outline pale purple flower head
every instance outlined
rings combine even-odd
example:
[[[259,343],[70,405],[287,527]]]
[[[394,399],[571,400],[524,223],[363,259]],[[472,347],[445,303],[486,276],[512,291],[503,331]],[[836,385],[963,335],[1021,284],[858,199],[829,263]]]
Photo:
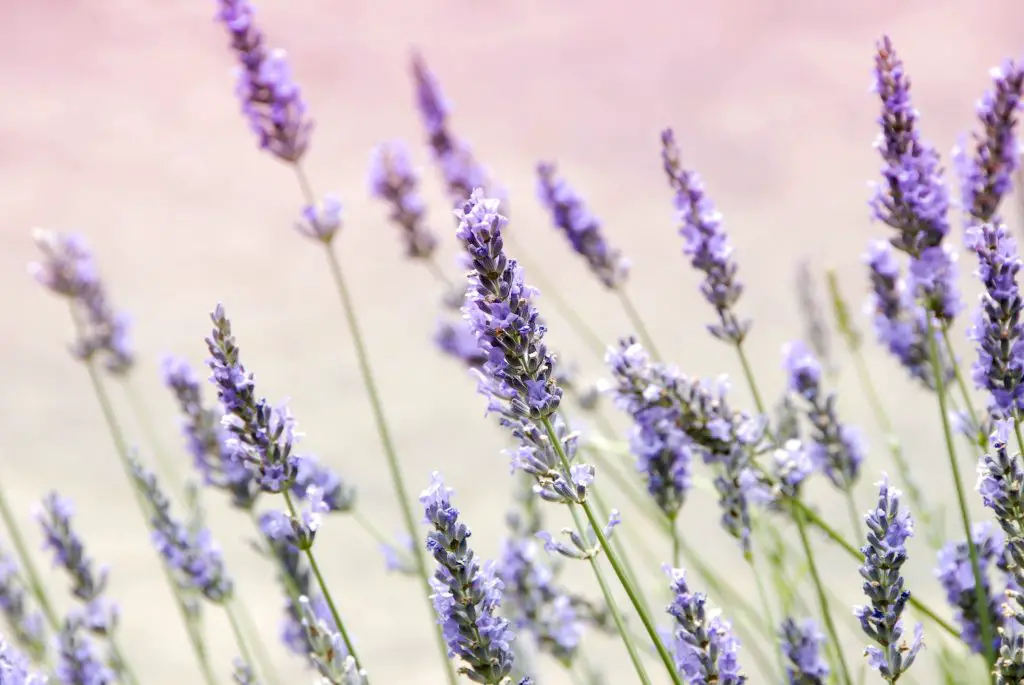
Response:
[[[434,253],[439,242],[425,221],[425,203],[418,190],[419,179],[413,167],[408,149],[404,142],[397,140],[379,145],[372,151],[369,176],[371,196],[386,202],[390,209],[389,219],[401,229],[407,258],[429,259]]]
[[[77,337],[72,347],[72,353],[77,359],[88,362],[98,359],[113,376],[125,376],[134,365],[134,353],[129,335],[130,321],[126,314],[115,312],[110,304],[105,286],[100,276],[92,254],[82,237],[77,235],[61,235],[53,231],[35,230],[34,240],[43,254],[43,261],[30,263],[29,271],[42,286],[69,301],[76,326]]]
[[[1017,584],[1024,587],[1024,578],[1019,576],[1024,568],[1024,468],[1021,463],[1021,457],[1010,452],[1007,442],[1012,426],[1012,420],[998,421],[990,440],[991,450],[979,461],[977,489],[985,506],[992,510],[1005,535],[1006,557],[1015,570]]]
[[[665,568],[672,581],[670,588],[674,597],[667,611],[675,620],[672,634],[676,666],[686,683],[693,685],[742,685],[748,678],[743,674],[738,657],[739,640],[735,635],[729,622],[716,613],[708,611],[706,607],[707,599],[705,593],[692,591],[686,581],[686,572],[682,569]]]
[[[255,25],[253,5],[249,0],[218,0],[217,20],[225,26],[231,39],[231,47],[236,53],[239,60],[235,92],[241,104],[242,111],[259,142],[259,146],[285,162],[296,163],[301,159],[308,147],[313,124],[308,116],[307,107],[300,90],[292,76],[285,52],[279,49],[267,49],[263,32]]]
[[[624,285],[629,273],[629,263],[619,250],[609,245],[600,222],[588,209],[583,200],[562,177],[557,176],[556,167],[551,163],[542,163],[537,166],[537,195],[551,215],[554,225],[564,234],[574,251],[585,259],[590,269],[607,288],[614,289]]]
[[[0,612],[5,620],[5,624],[8,629],[8,635],[15,640],[20,648],[37,661],[43,658],[46,652],[46,639],[42,614],[31,607],[28,586],[14,557],[6,549],[0,548]],[[0,648],[4,644],[3,637],[0,637]]]
[[[935,574],[946,593],[947,602],[954,608],[956,620],[960,627],[962,640],[976,653],[985,652],[981,634],[981,618],[978,613],[976,599],[976,581],[966,542],[951,542],[940,550]],[[972,537],[977,553],[983,587],[988,601],[989,624],[995,628],[1002,626],[1002,617],[990,577],[993,566],[1003,566],[1005,553],[1004,534],[987,521],[973,525]]]
[[[2,636],[0,636],[0,681],[4,685],[46,685],[48,678],[42,673],[36,670],[24,654]]]
[[[301,218],[295,225],[297,231],[306,237],[324,244],[330,244],[342,225],[343,207],[340,197],[328,193],[317,205],[307,205],[302,209]]]
[[[780,631],[780,637],[783,653],[786,659],[786,672],[789,685],[826,685],[829,680],[830,670],[822,653],[825,638],[814,619],[808,617],[798,622],[788,617],[783,621]]]
[[[463,665],[459,672],[471,675],[471,679],[480,683],[499,683],[511,672],[513,664],[512,641],[514,637],[507,620],[495,614],[502,601],[503,582],[496,575],[493,564],[480,565],[467,541],[471,534],[468,528],[458,520],[459,513],[450,502],[451,490],[445,486],[439,474],[434,472],[430,487],[421,494],[420,500],[424,508],[426,521],[432,528],[427,537],[427,548],[437,563],[437,568],[430,582],[433,589],[432,599],[449,651],[449,658],[459,658]]]
[[[57,656],[54,670],[57,681],[63,685],[111,685],[117,682],[116,676],[107,666],[97,652],[95,644],[86,634],[82,625],[77,619],[67,619],[56,637]]]
[[[676,193],[675,205],[681,225],[679,231],[684,241],[684,254],[690,258],[693,267],[704,274],[701,291],[705,298],[715,309],[719,317],[719,323],[710,325],[709,330],[716,338],[741,343],[750,328],[751,321],[739,319],[734,310],[744,288],[737,278],[738,267],[733,257],[733,247],[721,224],[721,216],[706,193],[700,178],[696,173],[682,168],[679,151],[672,130],[667,128],[662,134],[662,152],[663,164],[671,186]]]

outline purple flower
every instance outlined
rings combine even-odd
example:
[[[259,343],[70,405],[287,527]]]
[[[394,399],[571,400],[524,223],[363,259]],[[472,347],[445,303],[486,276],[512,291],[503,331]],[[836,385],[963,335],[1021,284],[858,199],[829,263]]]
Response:
[[[531,419],[541,419],[551,416],[557,409],[563,393],[553,378],[554,360],[544,343],[545,328],[531,299],[537,292],[525,283],[523,271],[519,264],[505,255],[502,233],[508,220],[498,212],[498,200],[486,199],[478,188],[456,215],[460,222],[457,233],[470,258],[473,270],[469,275],[470,287],[463,310],[487,359],[481,372],[500,395],[510,397],[507,408],[515,415]]]
[[[1015,416],[1024,406],[1024,328],[1020,321],[1022,301],[1016,279],[1022,263],[1017,253],[1016,243],[1004,224],[983,223],[970,226],[966,232],[967,245],[977,254],[979,261],[978,274],[985,289],[980,296],[981,304],[968,337],[977,343],[978,359],[972,367],[972,377],[977,387],[986,390],[990,395],[990,409],[997,416]]]
[[[108,579],[108,569],[104,567],[96,570],[93,559],[86,554],[83,542],[72,527],[71,519],[74,513],[71,502],[61,497],[55,492],[51,492],[43,501],[37,517],[45,536],[46,546],[53,554],[55,565],[64,569],[72,579],[72,594],[83,606],[82,611],[76,614],[88,631],[104,636],[114,629],[118,615],[117,607],[105,597]]]
[[[703,592],[692,592],[687,583],[685,570],[665,568],[672,581],[670,588],[674,595],[673,603],[668,607],[668,613],[676,619],[673,633],[676,667],[689,685],[741,685],[748,680],[742,672],[738,657],[739,641],[733,633],[730,623],[719,615],[708,612],[706,608],[707,597]]]
[[[800,440],[790,439],[773,452],[773,471],[777,482],[778,494],[784,497],[794,498],[798,496],[801,485],[814,470],[814,449],[808,450]],[[751,485],[755,488],[759,485],[759,481],[755,480]],[[765,504],[772,503],[769,499]]]
[[[1013,173],[1019,165],[1020,150],[1014,129],[1024,87],[1024,67],[1008,59],[1002,66],[992,69],[993,89],[985,93],[975,108],[982,125],[982,131],[973,135],[973,155],[969,155],[964,146],[960,145],[954,153],[955,164],[961,180],[961,200],[969,226],[977,223],[1000,222],[997,213],[1000,204],[1011,188]]]
[[[72,347],[72,353],[77,359],[88,362],[98,358],[110,373],[122,377],[130,371],[135,361],[129,334],[130,321],[124,313],[115,313],[110,304],[105,287],[101,279],[94,260],[82,237],[75,235],[63,236],[51,231],[36,230],[34,234],[35,242],[43,254],[43,261],[30,264],[29,271],[41,285],[69,301],[76,326],[77,338]]]
[[[822,371],[820,364],[808,347],[801,341],[794,341],[783,346],[784,368],[789,379],[789,389],[805,401],[807,415],[812,427],[809,449],[811,459],[817,467],[823,469],[835,486],[847,491],[854,486],[858,478],[865,451],[859,433],[853,428],[841,422],[835,412],[836,394],[824,392],[821,381]]]
[[[0,636],[0,681],[5,685],[46,685],[48,678],[43,674],[34,670],[26,656],[20,652],[2,636]]]
[[[341,685],[366,685],[365,672],[360,670],[353,656],[348,653],[345,642],[339,631],[333,627],[333,623],[323,620],[318,611],[311,603],[308,597],[302,596],[299,600],[302,622],[310,648],[309,658],[327,683],[337,683]]]
[[[881,132],[875,146],[883,159],[882,182],[875,185],[871,205],[873,216],[895,230],[896,234],[891,240],[892,245],[909,256],[911,263],[908,287],[918,301],[942,323],[948,326],[961,307],[955,284],[955,254],[943,241],[949,232],[948,213],[949,199],[937,151],[920,137],[917,114],[910,101],[910,83],[889,39],[885,36],[879,44],[875,62],[874,89],[883,104],[879,121]]]
[[[31,610],[29,603],[28,586],[13,556],[0,547],[0,609],[11,636],[34,660],[41,660],[46,652],[43,618],[39,612]],[[0,661],[4,655],[4,640],[0,636]]]
[[[288,514],[278,511],[267,512],[263,519],[263,529],[268,537],[276,541],[282,541],[306,551],[312,547],[316,534],[322,522],[322,515],[330,510],[323,497],[323,492],[315,486],[311,485],[306,488],[304,503],[305,507],[296,515]]]
[[[565,666],[571,666],[583,634],[582,617],[571,595],[555,582],[554,569],[539,558],[537,544],[528,538],[519,537],[506,539],[503,543],[501,556],[497,569],[498,576],[505,586],[504,593],[505,604],[516,631],[529,631],[542,651],[549,653]]]
[[[1020,575],[1024,569],[1024,491],[1024,468],[1021,464],[1021,456],[1009,453],[1007,442],[1012,420],[999,421],[991,438],[992,450],[979,461],[977,489],[985,506],[992,510],[1005,535],[1006,556],[1014,571],[1016,584],[1024,588],[1024,578]]]
[[[884,679],[893,682],[910,667],[923,645],[921,624],[916,627],[914,638],[909,648],[901,640],[904,633],[903,611],[910,598],[910,591],[905,589],[901,569],[907,559],[906,540],[913,535],[913,522],[908,511],[900,503],[901,492],[891,486],[886,476],[878,485],[879,489],[878,505],[864,517],[868,528],[867,544],[860,549],[866,558],[859,571],[864,580],[863,589],[871,604],[855,607],[854,614],[860,621],[862,630],[881,647],[870,646],[866,649],[869,665],[878,671]]]
[[[214,331],[206,341],[211,356],[207,362],[212,372],[211,379],[218,391],[218,396],[225,413],[223,422],[233,436],[228,441],[228,446],[233,449],[235,461],[253,466],[263,492],[277,493],[289,487],[296,478],[299,459],[292,452],[295,439],[294,421],[284,408],[272,408],[264,398],[256,399],[252,374],[247,372],[239,359],[239,350],[232,335],[231,326],[222,306],[218,305],[211,317],[214,324]]]
[[[107,685],[118,682],[114,674],[96,653],[95,646],[83,631],[83,626],[76,620],[68,619],[57,636],[57,658],[55,668],[56,680],[64,685]]]
[[[310,488],[313,488],[329,512],[349,512],[355,507],[356,489],[347,483],[336,473],[320,463],[314,455],[303,455],[298,461],[295,479],[292,485],[291,492],[299,499],[310,499]]]
[[[337,196],[328,194],[318,205],[308,205],[303,208],[300,221],[296,222],[296,230],[302,235],[325,244],[329,244],[342,225],[342,215],[343,205]]]
[[[151,514],[152,542],[180,587],[198,591],[211,602],[222,603],[229,600],[233,591],[233,582],[227,574],[221,550],[213,538],[211,531],[204,527],[197,530],[192,530],[172,514],[169,501],[159,485],[154,474],[146,469],[137,459],[131,458],[132,475],[136,485],[148,504]]]
[[[821,653],[825,640],[813,618],[807,618],[799,622],[787,617],[782,623],[780,634],[783,653],[787,661],[786,670],[789,685],[825,685],[829,679],[830,671]]]
[[[233,665],[232,680],[237,685],[261,685],[251,666],[241,659],[235,659]]]
[[[230,435],[222,423],[222,415],[215,410],[204,406],[199,378],[185,360],[169,357],[163,361],[164,382],[174,393],[180,412],[182,431],[196,468],[202,476],[204,484],[222,489],[230,495],[233,506],[245,510],[251,510],[261,490],[253,474],[242,461],[236,458],[236,451],[229,446]]]
[[[481,368],[487,360],[487,356],[481,348],[470,322],[464,319],[440,319],[434,335],[434,342],[443,353],[459,361],[469,368]]]
[[[450,200],[456,208],[468,200],[475,188],[483,188],[491,196],[504,197],[504,192],[494,184],[487,169],[480,165],[467,143],[453,135],[448,126],[448,116],[451,110],[450,104],[442,93],[436,76],[430,71],[422,57],[417,54],[412,58],[412,72],[415,84],[417,105],[428,136],[428,142],[435,161],[441,169]]]
[[[438,244],[437,238],[424,222],[425,204],[417,189],[419,180],[413,168],[407,147],[400,140],[379,145],[372,151],[370,167],[370,188],[372,196],[386,202],[391,208],[389,219],[401,229],[407,257],[427,259],[432,256]]]
[[[962,638],[975,654],[985,652],[981,635],[981,618],[978,613],[976,599],[976,581],[966,542],[948,544],[940,550],[935,575],[945,590],[948,603],[954,608],[957,622],[960,626]],[[1001,615],[990,581],[990,569],[993,565],[1000,566],[1004,564],[1005,545],[1002,532],[994,528],[989,521],[973,525],[972,537],[977,553],[979,567],[989,615],[989,624],[995,628],[1002,625]]]
[[[511,672],[513,661],[511,643],[515,636],[509,628],[509,622],[495,614],[502,601],[503,582],[496,576],[493,564],[480,565],[466,542],[471,534],[468,528],[458,520],[459,512],[450,503],[451,490],[445,486],[439,474],[434,472],[430,487],[421,494],[420,500],[424,507],[426,521],[433,527],[427,538],[427,548],[439,566],[430,581],[434,591],[432,600],[449,649],[449,658],[459,657],[464,665],[459,670],[476,682],[488,685],[499,685]]]
[[[864,260],[868,267],[872,289],[867,308],[869,313],[873,315],[875,332],[878,339],[913,377],[930,389],[935,389],[935,381],[930,362],[930,350],[925,309],[917,304],[906,280],[901,277],[900,267],[889,242],[879,240],[871,243]],[[942,361],[946,383],[954,379],[951,361],[945,356]],[[935,331],[936,344],[941,348],[940,333]]]
[[[615,289],[625,284],[629,272],[629,262],[619,251],[608,244],[599,221],[587,208],[583,200],[568,184],[564,179],[556,176],[556,166],[550,163],[542,163],[537,166],[538,182],[537,193],[540,200],[550,213],[555,226],[564,233],[574,251],[586,260],[591,270],[608,289]]]
[[[259,147],[284,161],[294,163],[300,160],[308,147],[313,125],[307,114],[307,107],[299,88],[292,78],[285,52],[279,49],[271,50],[266,47],[264,35],[255,24],[252,4],[247,0],[218,0],[217,20],[225,26],[231,38],[231,47],[237,54],[240,66],[237,71],[236,96],[240,99],[242,111],[259,141]]]
[[[721,216],[706,194],[699,176],[695,172],[682,169],[679,152],[672,130],[667,128],[662,134],[662,152],[663,164],[671,185],[676,194],[675,205],[681,225],[680,234],[684,240],[684,254],[689,257],[694,268],[704,273],[705,279],[701,287],[704,297],[715,309],[719,317],[719,323],[710,325],[709,330],[715,337],[738,344],[742,342],[751,326],[750,320],[740,320],[733,309],[744,291],[736,277],[738,268],[733,258],[733,247],[721,225]]]

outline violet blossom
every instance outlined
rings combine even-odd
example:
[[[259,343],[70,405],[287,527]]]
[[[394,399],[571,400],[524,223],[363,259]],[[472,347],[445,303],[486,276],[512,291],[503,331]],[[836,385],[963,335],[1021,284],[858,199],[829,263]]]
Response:
[[[424,221],[425,203],[417,188],[419,180],[414,170],[407,147],[402,141],[394,141],[379,145],[372,151],[369,176],[371,195],[385,202],[390,206],[389,220],[401,229],[407,258],[430,259],[439,244],[437,238]]]

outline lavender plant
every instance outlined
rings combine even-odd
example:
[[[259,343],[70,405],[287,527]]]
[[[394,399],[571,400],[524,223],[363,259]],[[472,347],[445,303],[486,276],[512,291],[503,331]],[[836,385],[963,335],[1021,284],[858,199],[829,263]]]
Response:
[[[1024,66],[1009,60],[992,72],[992,87],[976,105],[980,131],[953,151],[960,201],[951,200],[939,154],[924,138],[904,66],[887,37],[877,44],[874,65],[882,170],[869,202],[872,217],[890,229],[888,237],[870,242],[865,258],[868,311],[878,343],[936,400],[965,537],[942,534],[940,514],[927,502],[866,367],[863,337],[832,272],[828,281],[834,318],[896,465],[899,479],[882,478],[876,503],[863,519],[856,516],[855,485],[874,465],[858,432],[840,418],[832,379],[840,371],[806,263],[799,272],[798,296],[807,338],[784,347],[785,386],[763,396],[746,352],[754,342],[752,320],[739,310],[744,290],[734,246],[697,173],[685,167],[672,129],[662,132],[661,162],[672,190],[684,255],[702,279],[698,291],[715,312],[707,331],[735,349],[754,406],[742,407],[725,376],[709,383],[688,375],[664,356],[626,291],[628,263],[574,189],[547,163],[537,166],[538,197],[570,247],[620,303],[643,345],[627,336],[607,346],[527,256],[531,239],[510,240],[505,192],[450,125],[451,107],[421,55],[412,59],[417,108],[454,214],[464,288],[436,261],[444,235],[429,229],[412,153],[401,141],[381,144],[370,157],[370,195],[385,204],[408,257],[433,273],[447,312],[434,335],[436,345],[470,372],[509,445],[515,508],[496,562],[481,562],[469,542],[471,534],[438,473],[419,499],[426,518],[417,523],[359,317],[337,250],[344,208],[336,195],[317,196],[302,164],[312,148],[313,120],[284,51],[269,47],[248,0],[217,0],[217,20],[226,30],[237,62],[236,95],[259,148],[291,168],[303,197],[296,230],[325,250],[404,527],[396,542],[381,535],[350,484],[327,461],[299,452],[296,422],[289,412],[258,394],[223,307],[215,308],[206,348],[217,404],[204,401],[201,379],[180,358],[165,359],[161,374],[179,413],[180,459],[203,489],[217,491],[254,526],[258,555],[273,565],[285,604],[279,640],[326,684],[368,685],[371,671],[358,655],[348,625],[366,626],[366,616],[339,612],[340,589],[323,574],[317,558],[351,548],[327,545],[317,536],[328,516],[346,514],[384,550],[383,569],[419,577],[432,610],[447,677],[489,685],[527,685],[545,676],[548,663],[592,684],[607,662],[596,660],[592,633],[619,638],[640,683],[652,683],[649,667],[657,663],[675,685],[743,685],[747,658],[761,670],[748,681],[853,685],[840,628],[866,636],[866,669],[892,685],[925,659],[925,630],[946,682],[969,682],[982,654],[993,683],[1019,683],[1024,677],[1024,412],[1024,365],[1017,247],[1003,209],[1021,160],[1016,128],[1024,87]],[[137,370],[127,316],[116,311],[90,251],[80,237],[40,231],[34,235],[43,259],[30,270],[37,281],[68,304],[75,333],[70,353],[84,368],[178,609],[204,681],[212,685],[230,668],[234,683],[279,685],[257,627],[242,625],[246,603],[196,499],[189,519],[176,515],[169,493],[124,428],[107,384]],[[108,571],[88,555],[69,502],[51,492],[37,513],[46,548],[71,582],[72,609],[58,615],[24,541],[18,520],[0,491],[0,516],[13,553],[0,549],[0,685],[143,683],[118,639],[120,613],[107,592]],[[981,304],[966,335],[976,349],[969,377],[987,395],[987,412],[977,413],[952,341],[962,306],[951,230],[954,209],[962,212],[965,246],[976,255]],[[579,337],[605,355],[603,388],[629,422],[624,432],[549,344],[544,302],[556,305]],[[752,572],[762,603],[755,609],[705,554],[708,530],[683,523],[690,512],[705,518],[704,490],[718,498],[720,522]],[[906,589],[914,526],[898,482],[939,551],[933,591],[943,590],[947,606],[937,611]],[[821,534],[858,565],[867,602],[842,615],[817,556],[814,534]],[[822,476],[848,500],[859,548],[818,511],[805,484]],[[953,439],[961,431],[986,452],[979,459],[977,492],[990,517],[972,522]],[[201,622],[204,605],[225,609],[239,657],[209,651]],[[666,556],[671,601],[660,623],[642,586]],[[567,560],[586,560],[602,595],[595,601],[562,569]],[[554,535],[540,501],[562,504],[573,525]],[[637,510],[620,513],[604,489],[612,482]],[[647,522],[671,552],[650,551],[639,527]],[[724,608],[713,610],[706,594],[693,590],[683,562]],[[412,625],[397,606],[393,625]],[[778,398],[773,414],[762,397]],[[760,657],[766,646],[778,663]],[[803,600],[805,584],[817,603]]]

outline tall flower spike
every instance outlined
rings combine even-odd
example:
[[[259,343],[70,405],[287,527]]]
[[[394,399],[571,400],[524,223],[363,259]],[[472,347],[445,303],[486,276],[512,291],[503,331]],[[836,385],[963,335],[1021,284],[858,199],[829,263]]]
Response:
[[[981,621],[976,604],[975,580],[966,542],[948,544],[939,551],[935,574],[946,593],[947,602],[954,608],[956,620],[960,627],[962,640],[977,654],[984,651],[981,635]],[[1003,565],[1005,549],[1003,533],[986,521],[973,525],[972,538],[977,550],[978,561],[988,606],[990,625],[998,629],[1003,623],[996,592],[991,588],[990,567]]]
[[[438,80],[426,64],[421,55],[414,53],[411,64],[415,87],[417,104],[434,158],[442,173],[450,201],[457,207],[468,200],[475,188],[484,188],[492,196],[504,196],[503,191],[493,182],[487,169],[478,162],[468,144],[454,135],[449,128],[448,121],[451,105],[441,92]]]
[[[803,321],[806,338],[814,352],[823,363],[826,371],[831,374],[835,372],[835,361],[832,353],[831,334],[819,296],[818,286],[809,262],[805,260],[799,263],[796,278],[796,289],[801,317]]]
[[[8,633],[29,656],[39,662],[46,654],[46,643],[44,631],[43,616],[37,611],[31,610],[27,585],[13,556],[0,547],[0,609],[8,629]],[[4,643],[0,636],[0,648]]]
[[[419,180],[414,170],[408,149],[404,143],[397,140],[379,145],[372,151],[369,177],[371,195],[387,203],[390,208],[389,219],[401,229],[407,257],[412,258],[428,259],[432,256],[439,242],[424,220],[425,203],[417,188]]]
[[[211,532],[207,527],[193,532],[172,514],[169,502],[157,482],[155,475],[144,468],[137,459],[131,458],[132,475],[136,485],[147,501],[152,512],[152,539],[156,548],[181,587],[198,591],[211,602],[222,603],[229,599],[233,591],[233,582],[227,574],[221,550],[214,540]]]
[[[972,367],[972,377],[977,387],[989,392],[991,412],[998,417],[1015,417],[1024,407],[1024,327],[1020,319],[1022,306],[1024,306],[1016,279],[1022,263],[1017,253],[1016,242],[1005,225],[1001,223],[983,223],[971,225],[966,232],[967,245],[978,255],[979,265],[977,272],[985,288],[979,298],[981,303],[968,337],[977,343],[978,358]]]
[[[877,338],[912,376],[930,389],[935,389],[935,380],[930,361],[930,349],[927,333],[927,320],[925,310],[916,303],[906,280],[901,275],[900,265],[896,258],[891,245],[885,241],[879,240],[871,243],[863,259],[868,268],[872,291],[866,306],[867,311],[872,317]],[[954,373],[950,359],[943,358],[944,377],[947,384],[953,379]]]
[[[905,542],[913,533],[913,522],[908,511],[900,503],[901,492],[891,486],[886,476],[879,484],[879,497],[877,507],[864,516],[868,531],[866,545],[860,549],[866,558],[859,571],[864,580],[863,589],[871,604],[854,608],[854,612],[867,636],[879,646],[868,646],[865,651],[870,666],[878,671],[884,680],[893,683],[911,666],[923,645],[923,628],[919,623],[915,628],[913,641],[908,648],[902,639],[904,632],[903,611],[910,598],[910,591],[905,589],[901,569],[907,558]]]
[[[94,644],[84,633],[82,624],[73,619],[68,619],[57,636],[57,660],[55,668],[56,679],[63,685],[111,685],[117,681],[113,673],[96,653]]]
[[[708,329],[715,337],[736,343],[742,342],[750,328],[751,321],[738,319],[734,309],[743,292],[743,287],[737,278],[738,267],[733,258],[733,247],[721,224],[722,217],[706,194],[698,173],[683,169],[673,131],[667,128],[662,134],[662,160],[671,186],[676,193],[675,206],[681,225],[679,231],[684,241],[684,254],[690,258],[693,267],[705,275],[700,289],[705,298],[715,309],[719,317],[719,323],[710,325]]]
[[[110,373],[120,376],[127,374],[134,365],[134,355],[129,337],[129,319],[124,313],[115,313],[111,306],[92,254],[80,235],[63,236],[55,232],[38,229],[33,234],[36,243],[43,255],[43,261],[29,264],[29,271],[39,283],[54,293],[67,299],[71,307],[77,330],[77,338],[71,349],[76,358],[85,361],[99,359]]]
[[[879,43],[875,61],[874,89],[883,104],[879,121],[881,132],[875,146],[883,159],[882,182],[875,186],[871,204],[873,216],[897,231],[890,243],[910,256],[910,288],[916,299],[947,326],[962,307],[955,286],[955,253],[943,242],[949,232],[948,213],[949,199],[938,154],[933,147],[923,141],[917,128],[918,114],[910,101],[910,83],[889,39],[885,37]]]
[[[433,528],[427,537],[427,548],[439,565],[431,581],[434,592],[432,599],[449,648],[449,658],[459,657],[464,665],[458,670],[475,682],[490,685],[502,684],[510,674],[513,664],[511,642],[515,637],[510,630],[508,621],[494,614],[501,604],[503,585],[495,574],[493,564],[480,565],[466,542],[471,534],[468,528],[458,520],[459,512],[451,505],[449,488],[445,487],[439,474],[434,472],[430,487],[421,494],[420,500],[424,507],[426,522]]]
[[[71,522],[73,511],[70,501],[60,497],[56,492],[52,492],[44,498],[37,518],[44,531],[47,546],[53,554],[55,564],[63,568],[72,578],[72,595],[84,605],[80,617],[85,629],[104,636],[114,629],[118,614],[117,607],[105,597],[109,571],[105,568],[95,569],[93,560],[86,554],[83,542],[74,530]]]
[[[1000,222],[997,212],[1002,201],[1011,189],[1013,173],[1020,164],[1020,152],[1015,129],[1024,87],[1024,65],[1008,59],[1004,64],[992,70],[993,88],[985,94],[975,107],[983,130],[973,135],[974,144],[971,156],[962,145],[954,153],[961,184],[962,205],[969,225],[988,222]]]
[[[228,446],[229,433],[221,423],[222,415],[215,410],[204,406],[199,378],[185,360],[167,357],[163,364],[164,381],[174,394],[181,416],[182,432],[185,438],[195,466],[203,478],[204,484],[214,486],[227,492],[231,498],[232,505],[243,510],[251,510],[261,490],[251,470],[247,468],[244,462],[236,458],[235,451]]]
[[[1015,575],[1016,584],[1024,589],[1024,468],[1021,464],[1021,455],[1011,455],[1007,443],[1012,421],[999,421],[991,438],[992,451],[984,456],[979,463],[977,489],[985,506],[992,510],[1005,535],[1005,543],[1007,558]]]
[[[309,119],[306,105],[298,85],[293,80],[285,51],[278,49],[267,49],[263,32],[255,24],[253,6],[249,0],[218,0],[218,10],[216,18],[227,30],[231,39],[231,48],[236,52],[239,62],[237,71],[236,92],[242,111],[258,139],[260,148],[269,152],[283,161],[293,163],[300,161],[308,146],[314,123]]]
[[[34,670],[26,656],[20,652],[2,636],[0,636],[0,678],[4,685],[46,685],[48,678],[43,674]]]
[[[668,612],[675,620],[673,631],[676,664],[679,672],[690,685],[742,685],[748,679],[742,672],[738,656],[739,641],[733,633],[730,623],[719,615],[708,611],[706,607],[707,599],[705,593],[692,591],[686,581],[686,572],[682,569],[665,568],[672,581],[670,588],[674,595],[673,603],[668,607]]]
[[[836,414],[835,407],[837,400],[835,393],[826,393],[822,387],[822,367],[808,347],[801,340],[786,344],[783,349],[784,367],[789,379],[789,389],[804,400],[807,406],[807,415],[813,429],[810,439],[810,456],[816,467],[823,469],[835,486],[845,491],[853,487],[858,479],[865,452],[861,436],[855,429],[841,422]]]
[[[829,680],[830,671],[821,653],[825,640],[815,621],[811,617],[798,622],[789,617],[783,621],[780,633],[783,653],[786,659],[786,672],[789,685],[825,685]]]
[[[583,200],[562,177],[558,177],[555,165],[551,163],[540,163],[537,167],[538,182],[537,187],[538,198],[551,214],[554,225],[563,232],[575,252],[586,260],[591,270],[607,289],[615,289],[624,285],[629,273],[629,263],[622,253],[608,244],[599,221],[587,208]]]
[[[218,391],[218,397],[225,411],[223,422],[232,435],[228,442],[235,452],[235,459],[248,464],[255,469],[260,485],[265,492],[278,493],[292,484],[297,476],[299,460],[293,453],[295,438],[294,421],[283,408],[272,408],[264,398],[256,399],[253,378],[240,362],[238,349],[227,317],[222,306],[218,305],[211,316],[214,326],[212,334],[206,341],[211,356],[207,362],[212,372],[211,379]]]
[[[302,596],[298,599],[302,618],[302,623],[310,649],[309,657],[326,682],[335,685],[364,685],[367,681],[365,673],[358,668],[354,658],[348,653],[341,635],[331,624],[322,619],[307,597]]]

